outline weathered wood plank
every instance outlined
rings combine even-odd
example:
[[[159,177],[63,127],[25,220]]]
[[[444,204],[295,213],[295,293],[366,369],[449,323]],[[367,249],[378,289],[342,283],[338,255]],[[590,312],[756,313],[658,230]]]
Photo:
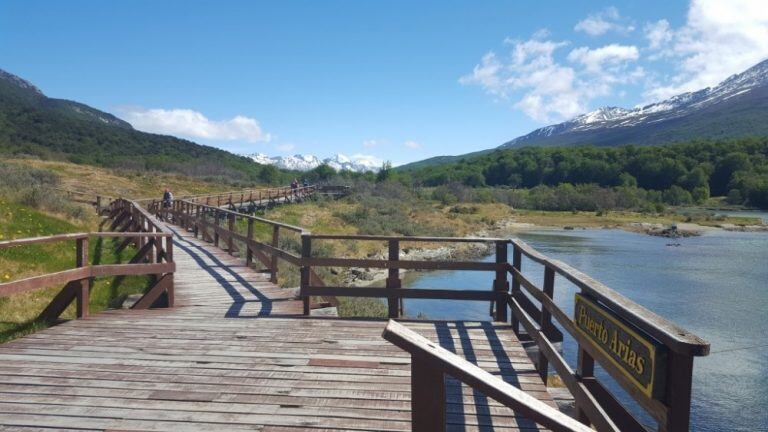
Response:
[[[176,307],[169,309],[108,311],[86,319],[68,322],[0,346],[0,428],[74,428],[105,430],[315,430],[411,430],[411,361],[407,354],[380,338],[384,320],[353,320],[299,317],[303,306],[295,291],[277,287],[269,281],[269,276],[246,267],[243,260],[208,245],[186,232],[175,230],[175,281]],[[475,322],[404,322],[409,328],[442,345],[551,406],[555,405],[511,329],[503,323]],[[451,378],[446,381],[446,430],[543,430],[521,415]]]

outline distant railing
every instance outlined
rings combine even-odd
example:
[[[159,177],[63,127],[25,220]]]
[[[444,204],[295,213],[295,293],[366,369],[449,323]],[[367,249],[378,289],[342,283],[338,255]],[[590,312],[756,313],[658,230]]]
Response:
[[[112,221],[108,232],[76,233],[10,240],[0,242],[0,249],[23,247],[34,244],[75,241],[74,268],[13,281],[0,284],[0,297],[37,290],[61,283],[65,285],[37,318],[54,323],[72,302],[76,301],[76,317],[81,318],[89,316],[90,279],[95,277],[118,276],[153,275],[154,281],[152,286],[132,308],[145,309],[154,304],[162,295],[166,295],[168,306],[173,306],[173,274],[175,270],[173,259],[172,234],[164,225],[133,201],[118,199],[109,204],[109,218],[105,221]],[[125,264],[109,264],[105,265],[89,264],[89,238],[105,238],[124,239],[117,247],[120,251],[130,243],[136,243],[138,252]]]
[[[65,197],[71,201],[91,205],[96,209],[97,213],[101,214],[102,210],[110,205],[116,198],[104,195],[96,195],[92,193],[82,192],[69,189],[57,188],[51,188],[65,195]]]
[[[658,423],[660,432],[689,430],[693,357],[708,355],[708,343],[565,264],[541,255],[521,241],[501,238],[457,238],[312,234],[303,228],[184,200],[175,203],[172,209],[156,209],[159,213],[217,245],[223,240],[230,253],[237,252],[234,240],[244,243],[248,264],[255,257],[271,270],[273,282],[277,280],[277,259],[282,260],[300,269],[300,294],[304,303],[304,314],[309,315],[311,297],[370,297],[386,299],[390,318],[397,318],[401,314],[399,302],[406,298],[489,301],[491,314],[497,321],[506,322],[511,311],[513,328],[522,339],[521,327],[538,346],[539,352],[535,361],[538,372],[546,383],[550,364],[574,397],[579,421],[592,425],[599,431],[646,431],[646,427],[596,378],[594,371],[596,362]],[[403,289],[399,269],[487,271],[495,274],[492,285],[487,290]],[[436,244],[493,243],[495,257],[493,262],[444,260],[400,260],[401,242],[424,242]],[[355,287],[325,286],[314,270],[318,267],[356,267],[389,269],[384,287]],[[387,259],[365,259],[312,256],[313,243],[327,240],[387,243]],[[554,303],[555,278],[558,274],[581,290],[575,298],[576,308],[572,318]],[[553,318],[578,344],[578,364],[575,371],[568,365],[554,344],[563,340],[563,332],[553,323]],[[521,268],[523,256],[543,266],[543,287],[538,287],[523,275]],[[280,230],[288,230],[300,236],[300,254],[280,247]],[[255,222],[273,227],[272,243],[257,241],[252,234]],[[237,220],[247,220],[247,234],[237,233]],[[511,244],[512,261],[508,255]]]
[[[210,194],[206,194],[182,197],[181,200],[218,207],[226,206],[230,208],[243,208],[250,203],[269,203],[274,204],[286,200],[290,201],[300,199],[304,199],[317,191],[317,186],[313,185],[308,185],[295,188],[287,187],[252,189]]]

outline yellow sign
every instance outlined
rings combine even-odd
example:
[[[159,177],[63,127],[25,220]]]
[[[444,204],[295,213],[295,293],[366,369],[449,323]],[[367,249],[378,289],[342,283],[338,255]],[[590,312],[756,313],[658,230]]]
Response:
[[[575,294],[575,317],[574,322],[577,328],[595,347],[606,355],[608,360],[615,366],[637,387],[648,397],[663,397],[663,383],[664,370],[660,364],[663,358],[659,345],[649,337],[642,335],[638,331],[633,329],[614,313],[581,294]]]

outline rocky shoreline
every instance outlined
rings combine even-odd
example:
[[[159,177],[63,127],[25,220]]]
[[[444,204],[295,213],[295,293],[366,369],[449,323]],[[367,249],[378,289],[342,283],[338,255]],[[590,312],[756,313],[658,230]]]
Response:
[[[457,243],[449,246],[440,246],[435,248],[419,247],[407,247],[400,250],[399,260],[422,261],[448,261],[469,260],[481,258],[489,254],[493,249],[490,243]],[[350,285],[365,286],[386,280],[388,273],[387,269],[353,267],[348,270],[344,276],[344,282]],[[383,260],[387,258],[386,254],[382,252],[369,258]],[[399,273],[401,278],[407,271],[423,271],[401,269]]]
[[[708,226],[682,222],[675,224],[669,224],[642,222],[632,222],[624,225],[595,227],[605,229],[622,229],[638,233],[673,239],[699,236],[708,231],[724,230],[729,231],[752,232],[768,232],[768,225],[746,225],[722,224],[715,226]],[[437,261],[475,260],[489,255],[493,250],[492,242],[486,243],[456,243],[432,248],[426,247],[406,247],[401,250],[399,256],[400,260]],[[524,222],[518,222],[513,219],[499,220],[490,230],[484,230],[474,233],[472,237],[508,237],[516,231],[535,230],[571,230],[588,228],[570,225],[558,226],[547,226]],[[388,275],[388,269],[350,268],[343,277],[347,285],[365,286],[385,281]],[[386,259],[386,252],[382,251],[370,259]],[[408,270],[400,269],[401,279]],[[336,274],[342,270],[332,269]]]

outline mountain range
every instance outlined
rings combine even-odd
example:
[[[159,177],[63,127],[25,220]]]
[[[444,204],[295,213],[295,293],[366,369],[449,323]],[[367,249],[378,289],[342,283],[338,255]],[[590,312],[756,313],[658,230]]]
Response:
[[[364,172],[371,171],[376,172],[381,168],[381,164],[377,161],[367,158],[354,157],[352,158],[342,154],[337,154],[331,157],[321,159],[313,155],[306,155],[298,154],[290,156],[275,156],[271,157],[260,153],[245,155],[257,163],[267,165],[273,165],[278,168],[289,170],[308,171],[324,164],[329,166],[338,171],[346,170],[356,172]]]
[[[439,156],[402,166],[397,169],[411,169],[451,162],[501,149],[529,146],[567,146],[580,145],[615,146],[628,144],[643,145],[655,145],[703,138],[708,139],[737,138],[749,136],[768,136],[768,59],[741,73],[731,76],[716,86],[681,94],[662,101],[630,109],[618,107],[603,107],[564,122],[543,127],[509,141],[496,148],[458,156]]]

